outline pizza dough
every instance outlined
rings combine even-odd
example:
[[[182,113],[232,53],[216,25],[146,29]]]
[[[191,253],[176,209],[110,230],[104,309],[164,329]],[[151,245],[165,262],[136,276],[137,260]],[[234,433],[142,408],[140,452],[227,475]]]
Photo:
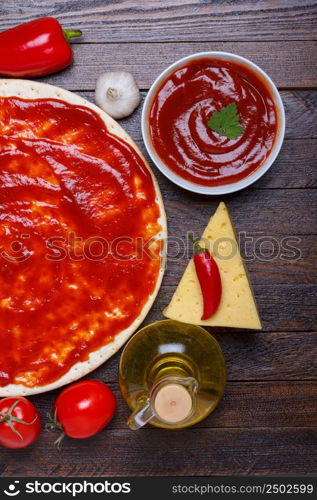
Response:
[[[75,106],[83,106],[97,113],[106,126],[107,130],[114,136],[121,139],[131,147],[143,161],[151,176],[155,191],[155,201],[159,211],[158,225],[160,229],[154,237],[160,244],[160,264],[156,279],[155,286],[139,313],[127,327],[121,331],[108,343],[89,353],[87,359],[73,363],[68,370],[55,380],[43,385],[26,385],[22,383],[10,383],[4,386],[0,386],[0,396],[30,395],[51,390],[79,379],[93,370],[103,363],[119,350],[143,320],[151,307],[157,294],[162,280],[165,264],[166,242],[167,228],[163,203],[158,185],[149,167],[138,148],[126,132],[109,116],[93,104],[73,93],[50,85],[32,81],[3,79],[0,82],[0,97],[11,97],[15,96],[22,99],[57,99]],[[1,197],[0,199],[0,212],[1,210]],[[126,297],[122,297],[123,302]]]

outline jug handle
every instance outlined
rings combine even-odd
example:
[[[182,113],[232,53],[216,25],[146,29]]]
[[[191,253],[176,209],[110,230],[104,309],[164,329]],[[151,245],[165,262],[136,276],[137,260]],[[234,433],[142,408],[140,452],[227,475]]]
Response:
[[[136,430],[143,426],[147,423],[155,416],[152,408],[151,403],[149,398],[141,398],[137,400],[137,406],[133,413],[129,416],[127,423],[131,430]]]

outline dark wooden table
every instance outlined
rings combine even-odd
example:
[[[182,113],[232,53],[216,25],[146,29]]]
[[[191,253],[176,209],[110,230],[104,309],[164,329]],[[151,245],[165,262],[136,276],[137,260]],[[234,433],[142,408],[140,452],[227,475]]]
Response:
[[[149,427],[134,433],[127,428],[125,422],[129,412],[118,391],[117,374],[119,353],[91,375],[109,383],[118,397],[118,413],[109,427],[96,437],[83,441],[65,439],[61,452],[53,447],[54,435],[44,432],[35,445],[23,451],[0,450],[0,475],[64,476],[229,475],[300,474],[317,473],[317,344],[315,315],[316,311],[316,225],[317,91],[317,3],[311,0],[239,0],[235,1],[181,0],[121,0],[22,1],[8,0],[0,3],[0,31],[39,16],[55,16],[67,28],[81,28],[85,36],[74,44],[75,64],[70,68],[42,80],[75,91],[91,101],[97,76],[103,71],[125,69],[134,74],[144,97],[152,81],[168,64],[190,53],[207,50],[226,50],[248,57],[268,72],[280,89],[286,112],[287,125],[285,141],[279,157],[269,173],[250,188],[223,198],[228,205],[238,230],[252,237],[274,237],[281,245],[285,237],[295,237],[291,244],[301,251],[300,257],[279,250],[270,258],[270,243],[262,244],[262,257],[257,247],[255,260],[248,264],[263,322],[263,331],[253,332],[218,329],[215,333],[223,348],[228,366],[229,380],[223,401],[212,415],[194,428],[171,432]],[[165,179],[153,165],[163,193],[169,224],[169,234],[181,237],[188,229],[200,234],[220,199],[192,194],[178,188]],[[162,288],[145,323],[161,318],[161,311],[171,297],[185,266],[185,260],[174,259],[172,248]],[[122,124],[144,151],[140,127],[141,108]],[[32,398],[45,419],[57,392]]]

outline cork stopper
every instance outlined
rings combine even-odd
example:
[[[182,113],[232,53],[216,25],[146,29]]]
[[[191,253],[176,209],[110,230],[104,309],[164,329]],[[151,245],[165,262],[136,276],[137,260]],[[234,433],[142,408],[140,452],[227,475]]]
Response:
[[[187,389],[182,385],[174,383],[164,385],[161,389],[159,389],[155,397],[154,404],[154,409],[157,417],[168,423],[173,424],[179,423],[187,418],[191,412],[192,408],[192,399]]]

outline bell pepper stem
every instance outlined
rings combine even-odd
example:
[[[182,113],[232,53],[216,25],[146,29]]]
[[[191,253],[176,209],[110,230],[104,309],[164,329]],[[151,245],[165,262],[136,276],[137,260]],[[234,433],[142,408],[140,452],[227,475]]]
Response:
[[[67,42],[70,42],[71,39],[77,37],[81,36],[82,35],[82,31],[81,30],[63,29],[63,33]]]

